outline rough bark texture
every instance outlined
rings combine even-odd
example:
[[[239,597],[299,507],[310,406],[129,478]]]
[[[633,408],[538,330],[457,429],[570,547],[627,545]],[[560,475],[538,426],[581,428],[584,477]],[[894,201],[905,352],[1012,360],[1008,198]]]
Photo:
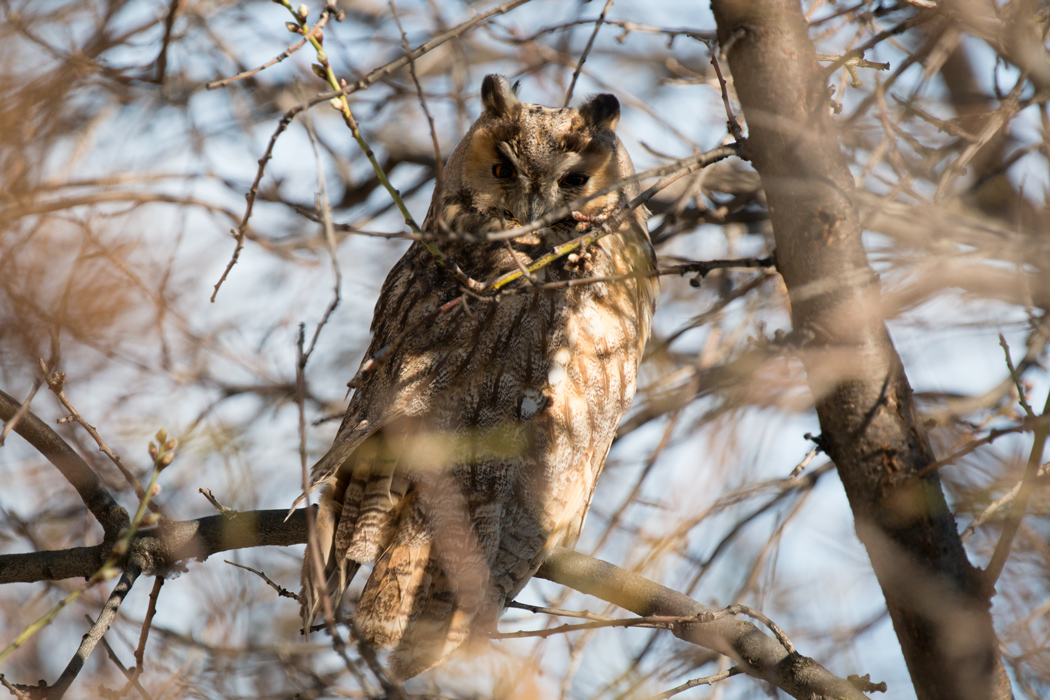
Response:
[[[911,389],[880,314],[878,280],[866,258],[853,200],[853,181],[839,148],[829,110],[825,79],[818,65],[797,0],[713,0],[712,6],[749,131],[747,154],[763,179],[775,236],[778,266],[789,291],[793,324],[816,405],[826,451],[836,464],[855,517],[857,532],[866,548],[883,591],[919,700],[962,700],[1012,697],[988,609],[990,593],[968,560],[936,474],[918,476],[935,458],[913,400]]]

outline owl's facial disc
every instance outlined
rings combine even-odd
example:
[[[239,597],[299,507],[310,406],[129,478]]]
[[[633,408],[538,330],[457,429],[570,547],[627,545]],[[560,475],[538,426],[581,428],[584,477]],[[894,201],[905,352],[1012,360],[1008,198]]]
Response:
[[[573,151],[551,154],[541,162],[519,158],[513,146],[506,142],[499,142],[496,147],[497,157],[491,171],[502,194],[503,218],[522,224],[530,223],[594,190],[591,186],[592,174],[599,172],[607,165],[610,155],[605,148],[589,147],[578,153]]]

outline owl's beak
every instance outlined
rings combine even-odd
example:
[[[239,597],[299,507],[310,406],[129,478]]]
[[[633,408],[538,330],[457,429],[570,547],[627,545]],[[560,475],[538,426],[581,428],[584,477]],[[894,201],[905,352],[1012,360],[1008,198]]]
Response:
[[[531,222],[541,217],[543,213],[542,200],[540,194],[537,192],[533,192],[527,197],[526,204],[526,222]]]
[[[526,216],[522,223],[527,223],[535,221],[543,216],[550,211],[555,206],[557,199],[556,193],[553,187],[549,187],[546,183],[535,183],[533,187],[529,189],[525,197],[525,211],[523,212]]]

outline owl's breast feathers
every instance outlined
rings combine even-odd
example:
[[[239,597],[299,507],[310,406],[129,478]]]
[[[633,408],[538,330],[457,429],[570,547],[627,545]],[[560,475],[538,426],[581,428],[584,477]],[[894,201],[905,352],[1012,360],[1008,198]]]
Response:
[[[594,243],[583,266],[560,259],[497,293],[476,294],[441,314],[435,311],[465,293],[457,279],[417,241],[389,274],[376,307],[369,358],[382,354],[383,360],[357,389],[332,450],[314,467],[314,482],[324,484],[315,538],[325,572],[321,581],[308,554],[304,563],[303,615],[309,625],[327,591],[335,610],[360,563],[375,563],[353,613],[357,630],[374,646],[393,649],[391,664],[394,674],[406,678],[439,663],[475,632],[491,630],[500,611],[534,573],[553,545],[574,543],[620,419],[631,404],[655,300],[654,256],[640,211],[618,229]],[[566,234],[556,228],[516,241],[444,241],[441,249],[474,279],[490,280],[532,262]],[[459,227],[471,213],[465,206],[445,213]],[[592,277],[602,281],[551,286]]]

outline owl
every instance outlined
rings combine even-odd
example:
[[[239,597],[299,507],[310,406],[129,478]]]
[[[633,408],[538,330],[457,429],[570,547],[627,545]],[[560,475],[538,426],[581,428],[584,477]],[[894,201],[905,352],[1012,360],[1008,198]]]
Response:
[[[613,95],[599,94],[578,108],[555,109],[521,102],[502,76],[489,75],[481,87],[483,112],[450,156],[423,226],[443,258],[417,240],[386,277],[375,311],[364,371],[332,447],[312,470],[312,486],[322,488],[314,541],[308,547],[302,575],[302,614],[306,630],[320,614],[325,592],[338,613],[349,582],[364,564],[372,567],[352,613],[357,635],[377,648],[388,649],[391,674],[403,680],[440,663],[472,636],[482,638],[555,546],[575,543],[618,424],[631,403],[656,300],[655,260],[643,206],[626,213],[638,186],[621,182],[635,171],[615,131],[620,105]],[[571,260],[563,257],[496,290],[484,283],[529,265],[558,245],[580,236],[581,220],[622,222]],[[547,227],[510,239],[486,236],[526,225],[586,195],[613,187]]]

